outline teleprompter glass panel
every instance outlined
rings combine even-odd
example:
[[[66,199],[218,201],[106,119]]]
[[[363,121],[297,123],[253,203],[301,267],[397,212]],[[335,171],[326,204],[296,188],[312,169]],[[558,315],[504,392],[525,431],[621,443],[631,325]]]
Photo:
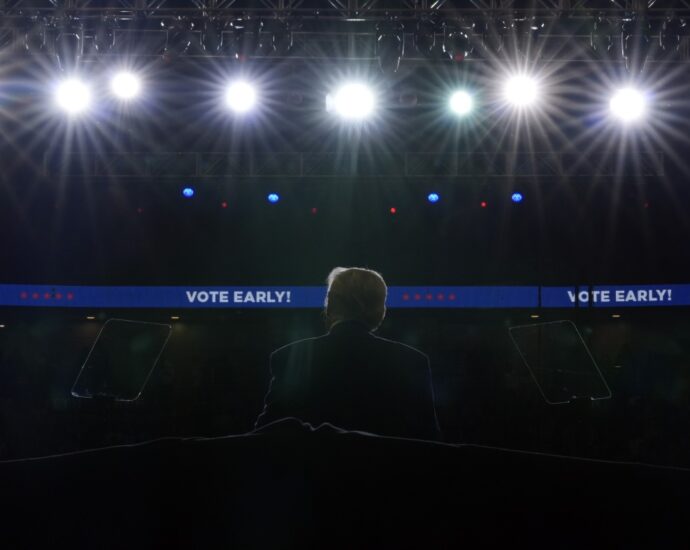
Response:
[[[509,327],[510,335],[531,375],[547,403],[552,404],[568,403],[578,399],[606,399],[611,397],[611,391],[599,368],[574,323],[567,320]]]
[[[81,398],[103,398],[121,401],[132,401],[139,398],[169,339],[172,329],[171,325],[118,319],[108,319],[101,329],[72,388],[71,395]]]

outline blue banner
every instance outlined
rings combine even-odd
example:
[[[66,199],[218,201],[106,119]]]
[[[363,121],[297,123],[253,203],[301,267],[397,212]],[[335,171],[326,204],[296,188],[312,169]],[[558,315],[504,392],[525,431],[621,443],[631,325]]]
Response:
[[[277,307],[290,308],[303,308],[322,307],[325,296],[325,287],[284,287],[279,286],[247,287],[214,286],[202,287],[84,286],[14,285],[0,285],[0,306],[11,306],[118,308],[273,308]]]
[[[17,307],[120,308],[319,308],[323,306],[326,290],[326,286],[216,286],[202,287],[172,286],[166,287],[38,285],[0,284],[0,306]],[[389,287],[387,308],[528,308],[661,307],[690,305],[690,285],[613,285],[558,287],[520,286],[399,286]]]
[[[448,308],[534,308],[538,307],[539,288],[527,286],[496,286],[418,287],[389,287],[387,307],[396,308],[417,308],[421,307]]]
[[[547,308],[588,308],[653,307],[686,306],[690,305],[690,284],[673,284],[671,285],[605,285],[561,287],[541,287],[541,306]]]

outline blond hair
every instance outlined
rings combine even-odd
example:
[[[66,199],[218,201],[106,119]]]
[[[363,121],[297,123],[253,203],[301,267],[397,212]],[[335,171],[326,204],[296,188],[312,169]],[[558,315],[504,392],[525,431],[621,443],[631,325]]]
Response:
[[[387,293],[387,286],[381,274],[370,269],[353,267],[349,268],[336,267],[329,274],[327,278],[328,289],[325,302],[325,312],[329,326],[338,321],[355,320],[363,323],[371,330],[378,328],[385,316],[386,309],[385,304]]]

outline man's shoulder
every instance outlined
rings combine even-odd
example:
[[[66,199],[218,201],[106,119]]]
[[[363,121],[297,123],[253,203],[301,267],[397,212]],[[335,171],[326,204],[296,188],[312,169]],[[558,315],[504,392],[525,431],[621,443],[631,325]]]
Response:
[[[372,353],[375,349],[379,353],[402,360],[407,363],[412,363],[426,368],[429,362],[428,356],[417,348],[401,342],[373,335],[369,333],[365,341],[369,342],[367,347]],[[271,355],[271,362],[276,363],[287,360],[303,353],[313,353],[317,347],[321,349],[328,349],[339,344],[331,335],[325,334],[320,336],[307,338],[291,342],[273,351]]]
[[[428,362],[429,358],[424,352],[412,346],[398,341],[392,340],[378,336],[372,335],[372,336],[377,342],[391,350],[401,354],[411,359],[415,359],[426,364]]]
[[[271,353],[271,358],[278,358],[304,348],[310,347],[318,343],[328,335],[322,335],[320,336],[306,338],[291,342],[278,348]]]

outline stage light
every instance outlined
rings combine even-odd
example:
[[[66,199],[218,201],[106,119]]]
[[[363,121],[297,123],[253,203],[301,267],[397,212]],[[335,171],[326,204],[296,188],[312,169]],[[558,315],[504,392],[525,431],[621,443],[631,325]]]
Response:
[[[451,95],[449,103],[451,111],[457,115],[463,116],[471,112],[473,105],[473,97],[467,92],[463,90],[460,90],[455,92]]]
[[[226,102],[228,107],[233,111],[237,113],[245,113],[252,109],[256,103],[257,95],[253,86],[244,81],[236,81],[228,86],[226,93]]]
[[[514,19],[511,25],[515,39],[515,43],[519,54],[525,57],[528,56],[539,38],[541,33],[545,26],[544,21],[539,21],[534,17]]]
[[[141,83],[138,77],[134,74],[127,72],[119,72],[113,76],[110,83],[112,93],[118,98],[122,100],[131,100],[138,96],[141,90]]]
[[[611,51],[613,44],[613,37],[614,31],[613,26],[610,21],[603,16],[598,16],[595,20],[592,26],[592,30],[590,36],[590,47],[600,56],[606,56]]]
[[[686,21],[674,16],[670,16],[663,22],[659,35],[659,44],[662,50],[666,52],[679,51],[681,42],[686,30]]]
[[[643,93],[633,88],[623,88],[615,93],[610,101],[610,108],[612,115],[625,123],[633,122],[642,118],[646,111],[646,99]]]
[[[271,193],[267,196],[267,200],[271,203],[277,203],[280,199],[279,195],[275,193]]]
[[[384,74],[389,74],[397,72],[402,57],[404,53],[404,28],[402,23],[386,22],[378,24],[376,29],[377,33],[376,50],[380,68]]]
[[[427,18],[423,18],[418,21],[415,32],[413,36],[414,45],[419,54],[425,57],[439,57],[442,52],[440,51],[436,44],[436,33],[437,25],[435,21]]]
[[[431,203],[435,203],[439,201],[440,197],[437,193],[431,193],[427,196],[427,200]]]
[[[365,85],[360,83],[350,83],[344,85],[335,92],[335,94],[327,96],[327,110],[333,111],[341,117],[345,119],[354,120],[361,120],[372,114],[375,107],[375,99],[373,91]]]
[[[71,78],[63,81],[57,85],[55,98],[57,105],[69,114],[78,114],[88,110],[91,104],[92,96],[90,88],[80,80],[75,78]]]
[[[116,20],[111,16],[103,16],[93,38],[93,46],[97,53],[108,53],[114,49],[115,41],[115,36]]]
[[[523,196],[521,193],[517,192],[516,192],[512,194],[511,198],[512,202],[517,203],[519,203],[523,201]]]
[[[263,21],[256,19],[250,19],[246,16],[244,19],[240,18],[231,21],[229,26],[231,33],[228,40],[223,39],[222,51],[239,61],[243,62],[256,53],[259,44],[259,40],[263,26]]]
[[[28,28],[24,35],[24,47],[27,52],[31,54],[43,53],[46,49],[46,24],[45,20],[36,15],[27,20],[27,24]]]
[[[266,19],[258,22],[258,35],[259,41],[255,51],[255,55],[272,56],[286,56],[291,53],[293,46],[293,29],[290,21],[278,19]],[[297,23],[294,25],[298,30],[301,24]]]
[[[193,41],[198,40],[193,31],[195,26],[193,21],[190,21],[183,17],[177,16],[172,23],[166,25],[166,21],[161,21],[161,26],[167,30],[167,38],[163,56],[169,59],[178,57],[188,53]]]
[[[187,187],[183,189],[182,194],[185,198],[191,198],[193,197],[195,193],[194,189],[190,187]]]
[[[70,72],[75,70],[83,51],[83,29],[82,24],[79,19],[71,15],[67,15],[58,26],[58,32],[55,39],[54,46],[55,56],[61,71],[66,72]]]
[[[201,35],[201,46],[206,53],[213,55],[220,54],[223,48],[224,38],[223,33],[228,24],[226,21],[213,17],[204,20]]]
[[[632,17],[623,20],[621,28],[621,36],[622,56],[625,61],[626,68],[633,77],[637,76],[643,70],[650,49],[651,41],[651,23],[643,16],[639,16],[633,13]]]
[[[486,208],[488,205],[489,204],[485,201],[481,201],[480,204],[481,208]]]
[[[538,96],[538,86],[536,80],[526,75],[518,75],[510,78],[506,83],[504,89],[504,97],[508,102],[517,107],[526,107],[534,103]]]
[[[473,49],[469,35],[459,22],[453,21],[447,21],[443,23],[444,35],[443,51],[452,61],[459,62],[464,61],[467,56],[469,56]]]
[[[483,48],[488,55],[495,55],[503,51],[505,43],[505,38],[510,32],[510,24],[504,19],[499,18],[488,21],[483,19],[478,19],[473,23],[474,31],[477,36],[481,36]]]
[[[397,209],[394,207],[389,208],[390,214],[395,215],[397,213]]]

